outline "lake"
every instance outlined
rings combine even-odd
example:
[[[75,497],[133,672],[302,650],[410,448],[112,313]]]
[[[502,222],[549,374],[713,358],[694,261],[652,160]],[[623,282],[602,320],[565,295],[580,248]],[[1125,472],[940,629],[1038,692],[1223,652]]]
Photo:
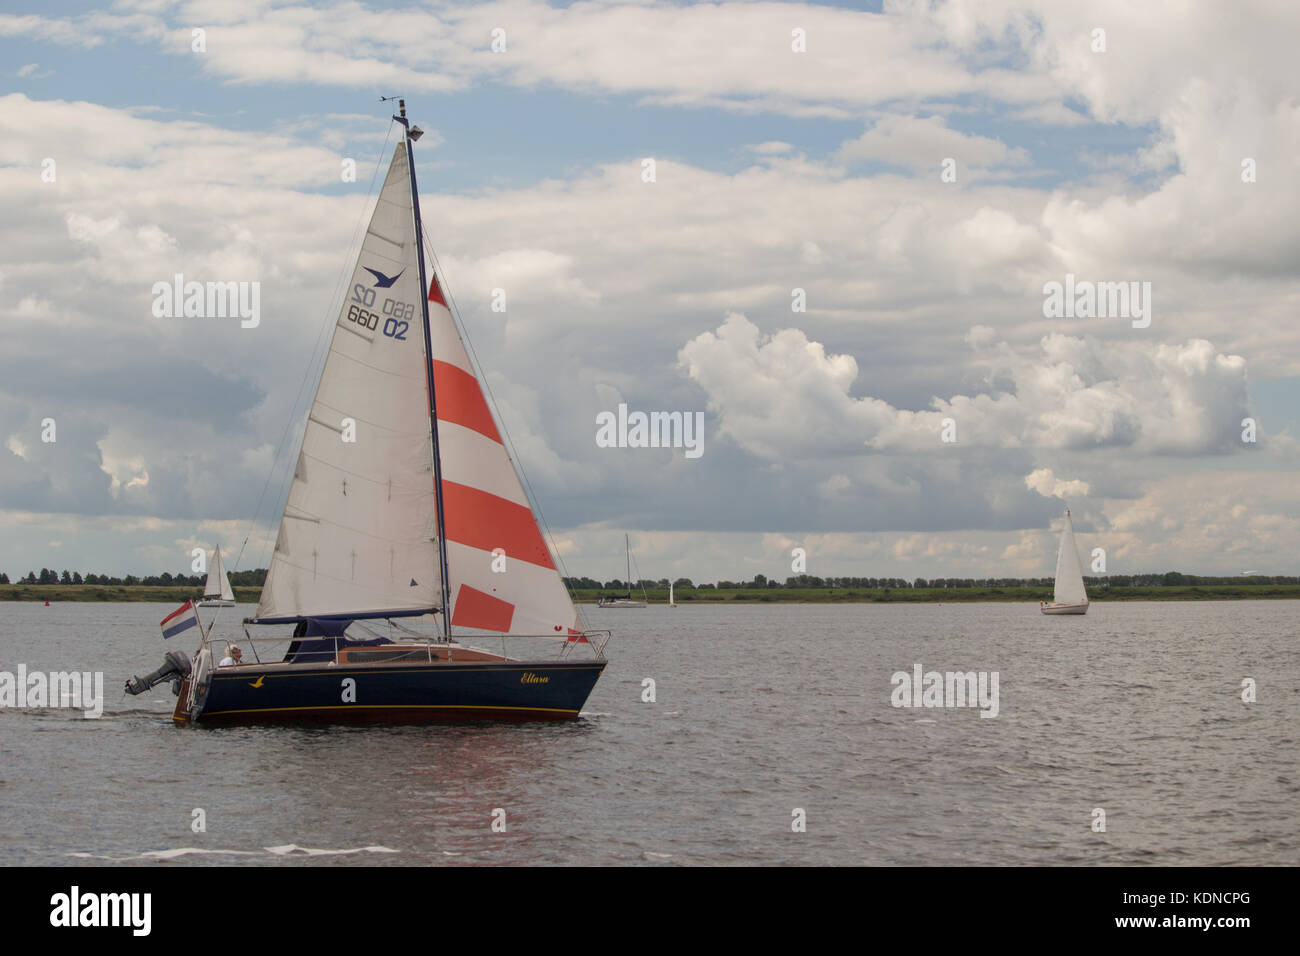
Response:
[[[157,668],[165,650],[194,651],[193,638],[163,642],[157,624],[173,604],[0,604],[0,671],[103,671],[104,715],[86,720],[80,710],[0,708],[0,864],[630,864],[634,865],[783,864],[1291,864],[1300,863],[1300,660],[1294,636],[1300,601],[1094,604],[1085,617],[1046,617],[1022,604],[689,606],[585,610],[590,627],[614,629],[607,668],[579,721],[561,724],[483,724],[350,728],[173,727],[168,684],[137,698],[123,696],[122,681]],[[895,707],[919,663],[923,672],[983,672],[997,707]],[[230,630],[251,607],[224,611],[219,633]],[[1256,702],[1242,702],[1244,679],[1256,682]],[[655,702],[643,702],[645,678],[654,680]],[[193,832],[198,809],[207,829]]]

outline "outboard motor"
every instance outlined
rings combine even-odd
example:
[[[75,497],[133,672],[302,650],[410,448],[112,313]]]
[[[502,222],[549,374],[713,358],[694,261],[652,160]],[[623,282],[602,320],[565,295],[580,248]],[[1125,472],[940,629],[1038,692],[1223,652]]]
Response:
[[[172,651],[165,655],[164,663],[159,668],[143,677],[134,677],[125,682],[125,692],[134,695],[139,695],[165,680],[171,679],[173,695],[178,695],[183,679],[191,673],[191,660],[184,652]]]

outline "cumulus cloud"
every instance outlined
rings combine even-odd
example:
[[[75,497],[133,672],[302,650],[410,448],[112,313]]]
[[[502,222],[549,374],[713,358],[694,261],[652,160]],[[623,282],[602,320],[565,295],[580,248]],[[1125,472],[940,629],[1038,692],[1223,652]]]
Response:
[[[718,415],[721,432],[757,456],[777,461],[798,454],[844,454],[857,449],[853,434],[869,434],[885,427],[893,410],[880,400],[849,398],[849,389],[859,372],[856,360],[851,355],[827,355],[821,343],[810,341],[802,331],[790,328],[765,337],[744,315],[732,313],[715,332],[705,332],[689,342],[679,352],[679,367],[706,391],[709,409]]]
[[[876,450],[936,451],[947,419],[955,421],[958,442],[989,447],[1072,450],[1107,447],[1131,448],[1154,454],[1222,454],[1241,449],[1239,421],[1249,411],[1244,357],[1218,354],[1210,342],[1198,339],[1177,346],[1136,340],[1106,343],[1058,334],[1044,337],[1036,350],[1018,352],[979,333],[970,337],[974,362],[987,368],[989,381],[1007,381],[1007,388],[932,398],[930,410],[898,409],[875,397],[852,395],[859,365],[852,355],[831,353],[799,329],[783,329],[768,336],[741,314],[731,314],[715,332],[705,332],[688,342],[679,353],[679,367],[707,393],[709,408],[718,415],[721,431],[756,456],[778,461],[789,454],[835,456],[848,454],[858,442]]]
[[[1061,498],[1086,496],[1089,492],[1089,483],[1079,480],[1064,480],[1056,478],[1051,468],[1041,468],[1034,471],[1024,478],[1026,486],[1046,497],[1057,497]]]

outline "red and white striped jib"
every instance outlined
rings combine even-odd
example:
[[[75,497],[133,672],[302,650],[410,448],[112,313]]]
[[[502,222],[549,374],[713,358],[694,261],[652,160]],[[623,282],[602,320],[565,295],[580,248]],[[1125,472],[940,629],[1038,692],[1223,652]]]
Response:
[[[577,615],[507,449],[436,276],[431,277],[428,295],[434,385],[436,394],[448,568],[452,587],[452,625],[515,635],[534,635],[566,640],[579,633]]]

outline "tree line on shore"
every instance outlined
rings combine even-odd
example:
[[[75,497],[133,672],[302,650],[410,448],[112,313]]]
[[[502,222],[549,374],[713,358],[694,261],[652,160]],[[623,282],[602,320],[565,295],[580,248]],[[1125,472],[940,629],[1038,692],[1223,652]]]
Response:
[[[1053,587],[1053,577],[1025,578],[919,578],[913,579],[866,577],[822,577],[804,574],[787,577],[783,583],[760,574],[750,581],[724,581],[696,584],[689,578],[678,578],[671,582],[676,590],[691,589],[821,589],[858,588],[876,590],[908,589],[1032,588]],[[1172,572],[1084,577],[1088,588],[1119,587],[1257,585],[1300,585],[1300,576],[1201,576]],[[624,591],[639,588],[668,589],[669,579],[641,579],[631,584],[617,579],[603,582],[587,577],[565,577],[569,589]]]
[[[783,583],[758,573],[752,580],[695,584],[691,579],[683,577],[672,581],[674,588],[680,590],[722,590],[795,588],[804,589],[857,588],[879,590],[918,588],[941,589],[964,588],[1039,588],[1053,586],[1053,578],[956,578],[912,579],[869,577],[823,577],[804,574],[787,577]],[[207,575],[163,574],[144,576],[126,575],[122,577],[42,568],[12,582],[6,573],[0,572],[0,585],[77,585],[167,587],[203,587]],[[1203,576],[1172,572],[1084,577],[1088,588],[1121,587],[1257,585],[1300,585],[1300,576],[1255,575]],[[669,579],[641,579],[632,584],[616,579],[604,582],[587,577],[564,577],[565,584],[572,590],[604,590],[625,592],[632,589],[668,589]],[[267,569],[229,572],[232,587],[260,587],[265,581]]]
[[[33,585],[76,585],[186,587],[190,586],[203,587],[206,582],[206,574],[198,575],[172,574],[168,571],[158,575],[143,576],[127,575],[120,577],[90,573],[70,572],[64,568],[62,573],[43,567],[39,572],[29,572],[26,576],[11,582],[7,574],[0,571],[0,584]],[[262,586],[267,573],[266,568],[253,570],[229,572],[228,576],[233,587]]]

